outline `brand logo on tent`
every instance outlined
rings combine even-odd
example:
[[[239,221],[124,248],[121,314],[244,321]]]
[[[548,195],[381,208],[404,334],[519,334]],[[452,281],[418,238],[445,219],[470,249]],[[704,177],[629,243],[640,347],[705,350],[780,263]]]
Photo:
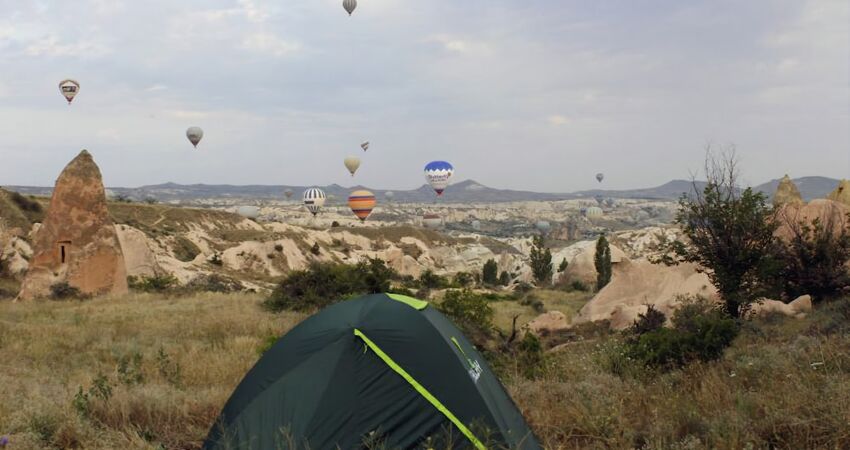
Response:
[[[477,360],[469,360],[470,368],[468,372],[473,381],[477,383],[477,382],[480,377],[482,372],[482,368]]]

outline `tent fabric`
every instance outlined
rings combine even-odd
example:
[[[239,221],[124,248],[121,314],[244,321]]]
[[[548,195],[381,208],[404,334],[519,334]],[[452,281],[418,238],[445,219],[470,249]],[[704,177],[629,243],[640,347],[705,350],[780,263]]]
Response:
[[[366,441],[380,442],[387,448],[414,448],[429,437],[447,435],[452,437],[446,448],[505,448],[527,450],[541,449],[521,414],[483,358],[456,327],[444,316],[421,300],[393,295],[373,294],[335,304],[305,320],[280,339],[260,359],[235,389],[204,443],[204,449],[361,449]]]

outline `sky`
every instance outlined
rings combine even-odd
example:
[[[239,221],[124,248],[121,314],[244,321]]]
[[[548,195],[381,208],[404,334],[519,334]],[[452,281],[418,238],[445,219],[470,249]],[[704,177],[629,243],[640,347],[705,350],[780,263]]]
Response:
[[[583,0],[362,0],[350,18],[338,0],[116,0],[40,1],[0,0],[0,185],[52,185],[64,165],[84,147],[95,156],[107,185],[129,187],[166,182],[219,184],[365,185],[383,189],[414,189],[424,182],[422,168],[431,160],[448,160],[456,166],[455,181],[470,179],[498,188],[564,192],[598,187],[594,174],[605,172],[604,188],[619,189],[656,186],[672,179],[688,179],[703,163],[706,146],[736,148],[745,182],[756,184],[784,175],[850,178],[850,2],[844,0],[587,1]],[[57,84],[68,77],[83,85],[72,106],[66,106]],[[206,135],[196,151],[184,136],[188,126],[202,126]],[[347,155],[360,156],[363,164],[353,180],[342,164]],[[363,139],[372,142],[366,154],[358,146]]]

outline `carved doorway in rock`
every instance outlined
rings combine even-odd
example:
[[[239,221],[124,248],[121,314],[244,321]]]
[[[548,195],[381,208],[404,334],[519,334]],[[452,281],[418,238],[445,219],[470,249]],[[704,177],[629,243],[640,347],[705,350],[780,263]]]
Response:
[[[64,241],[57,241],[57,256],[60,264],[67,264],[70,255],[71,241],[66,240]]]

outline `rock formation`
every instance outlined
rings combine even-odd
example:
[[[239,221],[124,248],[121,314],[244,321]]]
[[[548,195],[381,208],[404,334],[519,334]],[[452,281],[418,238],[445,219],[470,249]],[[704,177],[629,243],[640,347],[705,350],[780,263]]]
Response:
[[[790,205],[803,205],[804,202],[798,189],[788,175],[786,174],[780,181],[773,197],[773,203],[775,206]]]
[[[839,182],[839,184],[835,190],[830,193],[827,198],[834,201],[841,203],[846,206],[850,208],[850,180],[844,179]]]
[[[822,226],[833,231],[837,235],[844,228],[850,227],[850,223],[847,219],[847,215],[850,211],[850,207],[836,201],[825,199],[815,199],[804,205],[784,205],[778,211],[776,216],[779,223],[775,235],[783,239],[790,239],[800,230],[801,224],[810,226],[816,218]]]
[[[569,265],[562,276],[569,282],[576,281],[580,281],[588,286],[595,286],[597,276],[597,272],[595,266],[596,241],[583,241],[581,251],[571,259],[567,259]],[[624,261],[628,260],[627,255],[620,249],[613,245],[609,244],[611,253],[611,261],[614,268]],[[556,270],[558,265],[561,261],[561,254],[553,255],[553,265]]]
[[[568,320],[565,314],[559,311],[550,311],[540,315],[525,325],[524,329],[538,336],[544,336],[551,333],[566,329],[569,327]]]
[[[748,314],[754,316],[760,316],[767,315],[771,313],[777,313],[792,317],[802,318],[812,311],[812,303],[811,296],[807,295],[803,295],[789,303],[785,303],[780,301],[768,299],[764,299],[753,305]]]
[[[19,299],[29,299],[48,296],[52,285],[65,281],[85,294],[97,295],[110,293],[119,294],[127,292],[126,270],[121,246],[108,211],[101,174],[91,155],[84,149],[78,156],[67,165],[57,180],[44,222],[34,237],[34,253],[19,295]]]
[[[614,266],[612,280],[581,309],[574,323],[609,320],[613,329],[622,329],[630,326],[639,314],[646,311],[646,305],[650,304],[670,317],[679,303],[679,296],[702,296],[713,300],[717,299],[717,292],[706,275],[696,271],[696,266],[688,263],[675,266],[666,266],[662,264],[653,264],[645,260],[635,261],[628,260]]]

